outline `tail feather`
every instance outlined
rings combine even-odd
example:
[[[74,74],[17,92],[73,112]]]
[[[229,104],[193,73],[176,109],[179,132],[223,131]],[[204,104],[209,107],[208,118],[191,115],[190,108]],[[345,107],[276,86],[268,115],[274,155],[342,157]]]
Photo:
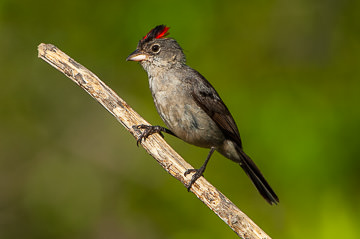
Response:
[[[239,154],[241,158],[240,165],[245,172],[250,178],[253,183],[259,192],[263,197],[270,205],[274,204],[276,205],[279,201],[278,197],[272,189],[258,168],[249,156],[244,153],[242,149],[238,149]]]

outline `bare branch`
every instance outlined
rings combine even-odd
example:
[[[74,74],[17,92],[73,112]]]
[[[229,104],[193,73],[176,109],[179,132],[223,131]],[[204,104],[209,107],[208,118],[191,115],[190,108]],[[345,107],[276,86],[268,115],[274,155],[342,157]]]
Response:
[[[101,81],[98,77],[83,66],[72,59],[53,45],[49,44],[40,44],[38,47],[38,56],[63,73],[93,97],[97,101],[107,109],[137,140],[141,133],[139,130],[133,128],[133,126],[141,124],[150,125],[111,89]],[[239,236],[248,239],[262,238],[260,239],[271,238],[247,216],[234,205],[231,201],[212,185],[204,178],[204,177],[200,177],[192,186],[191,191],[217,215]],[[186,161],[165,142],[161,136],[154,134],[141,144],[144,148],[167,172],[185,185],[190,181],[191,175],[185,177],[184,174],[187,169],[192,168]]]

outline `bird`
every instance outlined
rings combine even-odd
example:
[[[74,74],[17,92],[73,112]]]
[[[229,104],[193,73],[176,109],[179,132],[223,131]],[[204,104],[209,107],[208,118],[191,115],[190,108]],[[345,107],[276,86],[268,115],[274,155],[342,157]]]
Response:
[[[136,125],[135,128],[143,130],[137,141],[137,145],[152,134],[164,132],[177,137],[190,144],[200,147],[210,149],[205,161],[199,169],[187,169],[184,175],[193,174],[187,187],[188,192],[198,178],[202,176],[213,153],[217,151],[227,158],[240,165],[261,195],[270,205],[279,203],[279,199],[251,158],[244,152],[238,128],[229,110],[214,88],[204,76],[186,64],[186,58],[183,50],[175,39],[168,37],[169,27],[165,25],[158,25],[149,31],[138,43],[136,50],[129,55],[126,60],[138,62],[147,73],[150,88],[157,111],[167,128],[157,125],[153,126],[147,125]]]

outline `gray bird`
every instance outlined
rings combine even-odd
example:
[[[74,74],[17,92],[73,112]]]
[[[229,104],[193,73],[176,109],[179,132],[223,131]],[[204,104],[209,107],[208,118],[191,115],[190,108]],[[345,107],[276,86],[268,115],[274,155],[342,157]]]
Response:
[[[164,132],[175,136],[193,145],[211,149],[203,165],[198,169],[189,169],[184,174],[194,173],[190,182],[187,188],[189,190],[195,181],[203,175],[207,164],[212,154],[216,150],[224,156],[239,164],[250,178],[257,189],[267,202],[271,204],[276,204],[280,201],[277,196],[267,182],[258,168],[248,155],[246,155],[243,150],[239,132],[236,124],[228,109],[214,88],[200,73],[186,65],[186,61],[185,56],[181,48],[175,39],[167,38],[169,28],[164,25],[159,25],[154,28],[144,37],[139,42],[136,50],[128,56],[127,61],[138,61],[147,73],[149,80],[149,84],[157,111],[164,122],[169,129],[159,126],[138,125],[136,128],[144,130],[138,140],[137,144],[152,134]]]

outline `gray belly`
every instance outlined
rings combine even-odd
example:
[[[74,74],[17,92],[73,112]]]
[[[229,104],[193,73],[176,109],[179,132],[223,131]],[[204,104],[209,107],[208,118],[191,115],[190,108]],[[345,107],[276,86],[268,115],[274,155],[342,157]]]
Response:
[[[175,94],[170,95],[162,91],[153,94],[155,105],[160,116],[169,129],[175,133],[179,138],[191,144],[201,147],[209,148],[214,146],[218,147],[223,144],[225,139],[223,134],[213,120],[198,106],[196,104],[190,96],[186,97]]]

